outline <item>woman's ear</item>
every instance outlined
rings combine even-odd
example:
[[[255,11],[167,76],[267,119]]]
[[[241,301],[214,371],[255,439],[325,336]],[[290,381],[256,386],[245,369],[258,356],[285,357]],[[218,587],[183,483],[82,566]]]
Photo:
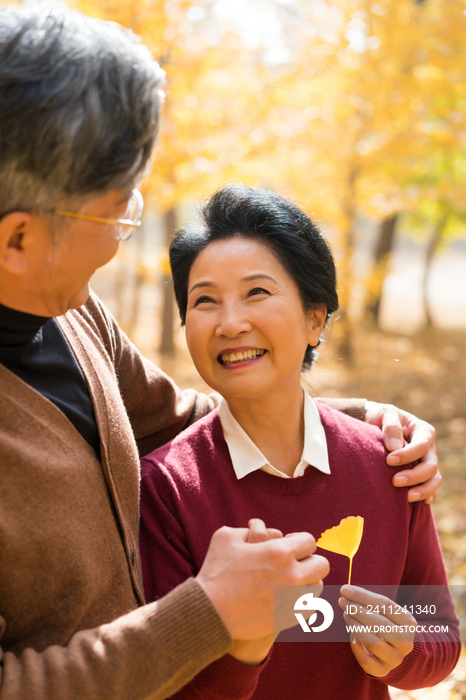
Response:
[[[28,212],[15,211],[8,214],[0,219],[0,268],[12,275],[24,275],[28,269],[28,255],[29,239],[33,231],[34,225],[34,216]]]
[[[308,312],[308,344],[314,347],[318,344],[321,334],[322,334],[327,316],[327,309],[324,305],[316,309]]]

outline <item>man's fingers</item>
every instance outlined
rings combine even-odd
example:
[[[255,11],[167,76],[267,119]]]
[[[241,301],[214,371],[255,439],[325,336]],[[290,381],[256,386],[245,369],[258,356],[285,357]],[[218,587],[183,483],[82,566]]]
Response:
[[[255,518],[248,521],[248,529],[249,527],[247,542],[250,543],[258,543],[270,540],[283,538],[283,534],[280,530],[273,528],[267,528],[264,522],[259,519]]]
[[[283,538],[283,547],[292,554],[297,561],[306,559],[316,551],[316,545],[314,537],[309,533],[301,532],[299,533],[290,533]]]
[[[442,477],[439,471],[435,476],[427,481],[423,484],[414,486],[408,491],[408,501],[411,502],[424,501],[428,504],[432,503],[437,498],[437,494],[442,482]]]
[[[399,487],[411,486],[412,487],[408,492],[408,502],[425,501],[430,504],[436,497],[442,482],[442,477],[438,469],[438,462],[435,450],[435,446],[432,446],[427,454],[420,463],[412,469],[401,471],[394,475],[392,482],[394,486]],[[390,458],[391,454],[387,459],[388,464]]]
[[[210,599],[231,635],[235,639],[256,639],[273,633],[274,587],[302,585],[319,583],[328,573],[329,565],[324,557],[312,554],[316,548],[315,539],[308,533],[303,532],[259,542],[251,546],[248,537],[262,539],[268,535],[264,522],[254,520],[248,528],[232,528],[225,526],[216,531],[212,536],[209,548],[201,568],[196,578],[199,584]]]
[[[250,543],[258,543],[267,541],[269,538],[266,527],[265,523],[261,520],[257,518],[252,518],[254,519],[249,520],[248,525],[249,530],[247,542]]]
[[[366,412],[365,421],[381,428],[383,441],[386,448],[390,451],[396,450],[403,447],[403,428],[401,414],[398,408],[389,404],[381,404],[369,401],[366,404]]]
[[[398,410],[394,406],[392,410],[389,406],[384,413],[382,419],[382,439],[387,450],[392,451],[401,449],[403,446],[403,431]]]
[[[436,476],[438,469],[438,460],[434,449],[432,448],[422,461],[413,468],[397,472],[393,478],[393,484],[396,486],[409,486],[426,482],[428,480]]]
[[[313,555],[308,558],[299,562],[299,580],[295,582],[300,584],[311,585],[319,583],[320,584],[324,578],[329,574],[330,568],[328,560],[324,557],[320,555]]]
[[[283,538],[283,534],[280,530],[273,528],[267,528],[268,540],[275,539],[279,539]]]
[[[417,433],[415,438],[403,448],[393,452],[387,456],[387,464],[391,466],[396,466],[404,464],[408,464],[420,459],[427,463],[437,465],[437,459],[435,447],[435,444],[430,442],[428,443],[424,440],[420,441],[422,436],[418,438]],[[432,473],[429,478],[434,475]]]

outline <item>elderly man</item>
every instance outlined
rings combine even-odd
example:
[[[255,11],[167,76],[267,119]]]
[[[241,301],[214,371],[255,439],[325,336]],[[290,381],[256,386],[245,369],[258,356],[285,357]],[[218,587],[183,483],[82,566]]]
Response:
[[[202,668],[231,649],[232,639],[246,640],[266,634],[270,628],[274,584],[312,584],[327,575],[327,560],[316,555],[313,537],[303,532],[284,538],[255,520],[247,531],[224,528],[215,534],[199,575],[154,604],[144,605],[138,541],[139,456],[162,444],[214,407],[213,399],[190,391],[181,392],[168,377],[139,354],[88,286],[93,272],[114,257],[120,241],[129,237],[140,223],[142,199],[135,187],[150,160],[159,121],[161,71],[146,48],[121,28],[70,12],[42,14],[16,9],[0,10],[0,412],[0,659],[0,700],[46,700],[166,698],[189,680]],[[412,446],[397,451],[394,462],[405,463],[429,450],[429,457],[415,470],[399,477],[409,484],[428,480],[411,499],[433,497],[439,480],[432,451],[433,430],[401,412],[402,421]],[[380,421],[386,409],[371,405],[373,420]],[[354,408],[364,414],[361,401]]]

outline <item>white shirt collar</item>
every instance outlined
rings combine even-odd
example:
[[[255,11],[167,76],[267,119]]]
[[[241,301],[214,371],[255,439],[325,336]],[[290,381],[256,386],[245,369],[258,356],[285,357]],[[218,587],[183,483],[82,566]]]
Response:
[[[272,466],[233,416],[226,401],[222,399],[219,409],[219,416],[235,473],[239,480],[251,472],[261,469],[277,476],[284,478],[291,478]],[[308,393],[304,390],[304,446],[300,462],[293,473],[293,477],[302,476],[306,468],[311,465],[326,474],[330,473],[326,436],[321,422],[320,415],[314,402]]]

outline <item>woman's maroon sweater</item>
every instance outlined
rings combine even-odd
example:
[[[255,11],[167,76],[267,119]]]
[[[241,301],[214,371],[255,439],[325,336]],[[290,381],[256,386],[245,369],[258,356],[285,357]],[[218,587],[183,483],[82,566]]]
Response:
[[[331,475],[325,474],[309,466],[301,478],[282,479],[261,471],[254,472],[239,480],[235,476],[217,410],[200,420],[177,437],[142,460],[141,549],[145,587],[148,602],[164,595],[188,577],[196,575],[204,559],[213,532],[221,526],[246,527],[250,517],[262,518],[268,526],[278,528],[284,532],[308,531],[317,539],[323,531],[339,523],[342,518],[358,515],[364,517],[364,532],[359,550],[353,562],[352,582],[356,585],[446,585],[446,574],[430,506],[407,503],[406,490],[391,486],[393,470],[385,464],[386,452],[378,429],[340,413],[322,404],[317,404],[327,438]],[[285,700],[386,700],[389,696],[387,685],[408,689],[431,686],[439,682],[453,669],[460,652],[458,625],[448,594],[438,607],[434,622],[449,625],[449,635],[436,635],[435,641],[427,634],[416,634],[414,650],[384,678],[374,678],[365,673],[354,658],[348,642],[276,642],[266,662],[258,667],[247,666],[227,655],[208,667],[174,697],[178,699]],[[326,551],[319,551],[330,560],[330,572],[324,584],[340,586],[347,582],[349,561],[346,557]],[[337,624],[344,625],[341,614]],[[422,623],[423,614],[415,617]]]

